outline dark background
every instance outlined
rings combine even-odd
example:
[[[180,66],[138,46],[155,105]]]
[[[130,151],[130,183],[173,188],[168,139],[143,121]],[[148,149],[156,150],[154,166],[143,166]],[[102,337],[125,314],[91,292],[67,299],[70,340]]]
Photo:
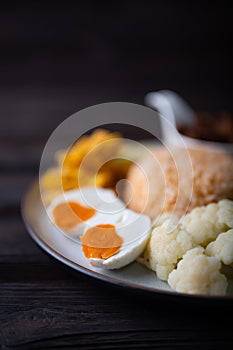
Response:
[[[42,137],[44,141],[61,121],[73,113],[85,107],[103,102],[118,101],[144,103],[144,95],[149,91],[167,88],[180,93],[196,109],[215,111],[220,110],[233,110],[232,87],[232,55],[230,51],[232,44],[232,13],[229,2],[221,1],[97,1],[2,1],[0,7],[0,47],[1,51],[0,62],[0,94],[1,118],[4,122],[1,126],[4,135],[19,136],[21,128],[28,137]]]
[[[84,1],[0,1],[0,241],[0,342],[4,349],[16,348],[25,349],[79,348],[92,349],[158,348],[169,349],[214,349],[222,346],[231,347],[233,340],[231,326],[226,317],[232,306],[229,301],[220,303],[194,300],[193,307],[190,299],[149,296],[97,281],[80,273],[73,273],[40,250],[30,238],[22,221],[20,203],[22,196],[29,184],[38,174],[39,162],[44,145],[51,133],[63,120],[79,110],[88,106],[105,102],[120,101],[143,104],[145,94],[151,90],[171,89],[179,93],[197,110],[219,111],[224,110],[233,111],[232,86],[232,10],[226,1]],[[127,137],[146,137],[145,132],[122,129]]]

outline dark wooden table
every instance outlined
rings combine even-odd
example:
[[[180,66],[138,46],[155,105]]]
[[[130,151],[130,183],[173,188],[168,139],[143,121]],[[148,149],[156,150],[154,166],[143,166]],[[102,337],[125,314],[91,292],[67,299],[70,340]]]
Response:
[[[99,89],[97,97],[95,88],[88,90],[88,100],[83,89],[35,89],[18,89],[17,93],[10,89],[5,88],[0,91],[2,109],[0,139],[0,297],[0,343],[3,349],[60,349],[64,348],[87,349],[183,349],[196,348],[201,349],[230,348],[233,343],[233,337],[231,321],[232,303],[207,300],[199,300],[145,293],[105,283],[69,269],[42,251],[30,237],[23,224],[20,209],[20,201],[31,180],[38,176],[38,169],[41,153],[47,139],[54,128],[66,117],[87,105],[103,102],[102,96],[111,96],[111,100],[118,100],[124,95],[128,101],[142,103],[143,90],[135,90],[132,99],[129,91],[121,91],[118,96],[116,92]]]

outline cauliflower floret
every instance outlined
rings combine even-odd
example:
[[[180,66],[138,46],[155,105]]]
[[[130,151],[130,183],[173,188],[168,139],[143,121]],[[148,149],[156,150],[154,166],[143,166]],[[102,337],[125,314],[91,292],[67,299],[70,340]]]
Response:
[[[211,257],[204,255],[204,247],[195,247],[187,252],[183,257],[183,259],[178,263],[177,268],[170,273],[168,279],[168,283],[175,291],[183,293],[197,294],[212,295],[225,295],[228,283],[226,277],[222,274],[220,272],[221,265],[220,260],[216,257]]]
[[[146,266],[156,272],[158,279],[167,280],[171,287],[179,292],[217,295],[226,293],[227,283],[226,277],[220,273],[221,261],[225,264],[233,265],[233,224],[233,201],[225,199],[216,203],[212,203],[206,206],[198,207],[182,218],[167,213],[158,218],[153,227],[150,239],[144,252],[143,261]],[[204,253],[206,245],[207,246],[205,254]]]
[[[219,209],[217,213],[218,217],[218,221],[220,224],[225,223],[229,228],[233,228],[233,201],[231,200],[226,199],[218,201]]]
[[[156,217],[152,223],[152,228],[154,228],[160,226],[164,224],[167,226],[168,226],[168,219],[169,221],[169,226],[173,226],[175,228],[180,220],[181,218],[177,215],[173,214],[172,216],[169,212],[166,212],[160,215],[161,216]],[[165,223],[166,221],[166,225]]]
[[[210,256],[217,256],[225,265],[229,265],[233,263],[233,229],[231,229],[226,232],[224,232],[218,235],[217,239],[213,242],[209,243],[209,244],[206,249],[206,254]]]
[[[196,245],[192,238],[192,235],[185,231],[181,229],[178,222],[178,218],[173,217],[171,221],[167,220],[160,226],[155,228],[152,232],[151,237],[149,241],[146,249],[144,253],[144,262],[146,266],[156,272],[158,278],[163,280],[167,280],[169,274],[175,267],[178,261],[183,255],[186,251],[192,248]]]
[[[216,239],[219,233],[226,231],[233,226],[233,201],[227,200],[222,200],[217,203],[212,203],[206,206],[198,207],[194,209],[183,218],[182,225],[183,229],[187,231],[192,234],[194,239],[196,243],[200,245],[205,246],[210,242]]]

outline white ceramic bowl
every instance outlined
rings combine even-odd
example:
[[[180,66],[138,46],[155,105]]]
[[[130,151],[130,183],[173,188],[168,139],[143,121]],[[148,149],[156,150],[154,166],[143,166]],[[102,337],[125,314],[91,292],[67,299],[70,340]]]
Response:
[[[185,100],[180,96],[176,93],[170,90],[158,90],[160,91],[150,92],[145,96],[145,105],[154,109],[160,114],[161,120],[162,141],[166,144],[172,145],[177,144],[181,138],[185,144],[185,145],[193,147],[203,145],[209,146],[215,148],[220,148],[224,150],[233,154],[233,143],[226,143],[211,141],[207,141],[195,138],[188,137],[180,133],[177,128],[177,125],[189,126],[194,122],[195,114],[193,110]]]

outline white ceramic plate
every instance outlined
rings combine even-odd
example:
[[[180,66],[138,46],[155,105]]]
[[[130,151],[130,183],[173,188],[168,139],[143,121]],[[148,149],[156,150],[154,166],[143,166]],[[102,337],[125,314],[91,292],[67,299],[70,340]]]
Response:
[[[41,200],[38,181],[35,181],[30,187],[23,198],[21,207],[23,219],[29,233],[38,245],[49,254],[66,265],[73,269],[102,280],[119,285],[167,295],[174,295],[178,297],[200,298],[233,300],[233,269],[229,268],[229,284],[227,296],[219,297],[183,294],[174,292],[166,283],[158,279],[153,271],[151,271],[136,261],[127,266],[119,270],[105,270],[94,267],[90,265],[83,255],[81,245],[64,236],[56,227],[52,225]]]

